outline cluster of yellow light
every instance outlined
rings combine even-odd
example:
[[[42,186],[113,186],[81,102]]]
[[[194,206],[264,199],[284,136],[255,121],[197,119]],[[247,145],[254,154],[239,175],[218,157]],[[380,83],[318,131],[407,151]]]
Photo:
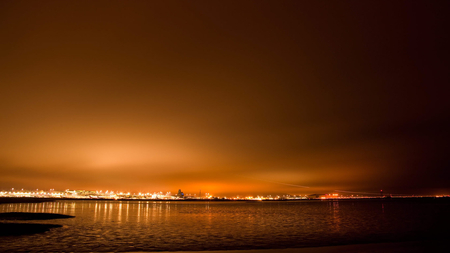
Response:
[[[74,198],[85,199],[89,198],[100,199],[160,199],[168,200],[175,199],[181,199],[178,195],[173,195],[169,192],[163,193],[164,192],[144,193],[118,192],[107,190],[103,192],[103,190],[92,191],[78,190],[55,191],[53,188],[48,191],[39,190],[33,191],[22,190],[18,191],[13,189],[10,191],[0,191],[0,197],[25,197],[48,198]],[[269,200],[294,200],[315,198],[307,195],[302,196],[300,195],[266,196],[255,196],[240,197],[238,196],[230,198],[224,197],[217,197],[210,193],[206,193],[203,198],[192,196],[188,194],[184,197],[187,199],[202,199],[213,200],[217,199],[236,200],[252,200],[256,201]],[[380,198],[380,196],[362,196],[356,195],[344,196],[337,193],[332,193],[320,196],[316,196],[316,198],[324,200],[331,199],[349,199],[372,198]],[[396,195],[395,198],[408,198],[413,197],[417,198],[424,197],[434,197],[439,198],[446,197],[450,197],[449,195],[434,195],[422,196],[418,195],[406,196],[402,196]]]
[[[20,191],[7,191],[3,192],[0,192],[0,195],[4,196],[15,197],[59,197],[63,195],[63,193],[55,192],[45,192],[43,191],[39,192],[35,192],[29,191],[31,192],[23,191],[24,192]]]
[[[97,191],[74,190],[56,191],[53,189],[47,192],[42,190],[40,191],[16,191],[15,192],[13,188],[12,191],[1,191],[0,196],[5,197],[21,197],[58,198],[78,198],[82,199],[89,198],[120,199],[124,198],[129,199],[177,199],[177,196],[172,196],[170,191],[163,195],[163,192],[147,193],[143,194],[141,193],[137,194],[128,192],[127,193],[121,192],[117,192],[106,190],[104,193],[103,190]]]

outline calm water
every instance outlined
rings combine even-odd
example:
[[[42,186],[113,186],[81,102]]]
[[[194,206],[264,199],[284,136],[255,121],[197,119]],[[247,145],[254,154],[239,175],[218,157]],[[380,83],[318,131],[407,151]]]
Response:
[[[65,225],[45,233],[35,235],[0,237],[0,251],[160,251],[246,249],[302,247],[377,242],[402,241],[441,238],[449,235],[448,231],[450,208],[450,201],[434,199],[426,200],[396,200],[345,201],[256,202],[171,202],[135,201],[61,201],[50,203],[0,204],[0,212],[47,212],[74,215],[74,219],[39,221],[34,222]]]

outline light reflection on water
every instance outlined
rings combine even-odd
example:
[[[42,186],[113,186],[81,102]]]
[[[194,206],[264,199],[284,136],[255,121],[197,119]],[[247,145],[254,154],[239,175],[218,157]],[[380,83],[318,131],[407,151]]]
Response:
[[[290,202],[167,202],[145,201],[59,201],[55,202],[4,204],[0,205],[0,212],[41,212],[66,214],[76,216],[74,219],[39,221],[39,223],[49,223],[65,225],[42,234],[0,238],[0,251],[153,251],[204,250],[276,248],[316,246],[370,242],[422,239],[427,236],[437,236],[432,232],[450,225],[448,219],[442,218],[448,216],[450,209],[449,201],[437,203],[418,201],[402,201],[398,200],[382,201],[312,201]]]

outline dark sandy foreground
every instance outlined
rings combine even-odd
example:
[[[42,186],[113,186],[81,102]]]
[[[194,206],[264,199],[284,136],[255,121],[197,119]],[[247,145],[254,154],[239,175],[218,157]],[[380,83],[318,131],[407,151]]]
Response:
[[[414,241],[412,242],[379,243],[371,244],[343,245],[339,246],[316,247],[288,249],[271,249],[249,250],[237,250],[215,251],[179,251],[176,253],[342,253],[413,253],[417,253],[434,252],[432,253],[450,252],[450,246],[445,241]]]

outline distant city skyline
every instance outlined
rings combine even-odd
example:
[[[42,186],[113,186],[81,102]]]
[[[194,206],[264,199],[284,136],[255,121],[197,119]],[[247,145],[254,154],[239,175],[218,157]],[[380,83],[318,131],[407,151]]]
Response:
[[[35,199],[39,200],[54,199],[104,200],[297,200],[320,199],[349,199],[372,198],[431,198],[448,198],[450,195],[426,195],[404,194],[397,194],[385,193],[381,190],[379,193],[359,192],[334,192],[330,193],[300,194],[251,194],[222,196],[211,193],[183,193],[180,188],[177,193],[167,192],[125,192],[109,190],[85,190],[80,189],[76,190],[67,189],[62,191],[53,189],[47,190],[38,190],[16,189],[12,188],[7,190],[0,190],[0,196],[7,199],[12,198],[16,200],[24,199]]]

